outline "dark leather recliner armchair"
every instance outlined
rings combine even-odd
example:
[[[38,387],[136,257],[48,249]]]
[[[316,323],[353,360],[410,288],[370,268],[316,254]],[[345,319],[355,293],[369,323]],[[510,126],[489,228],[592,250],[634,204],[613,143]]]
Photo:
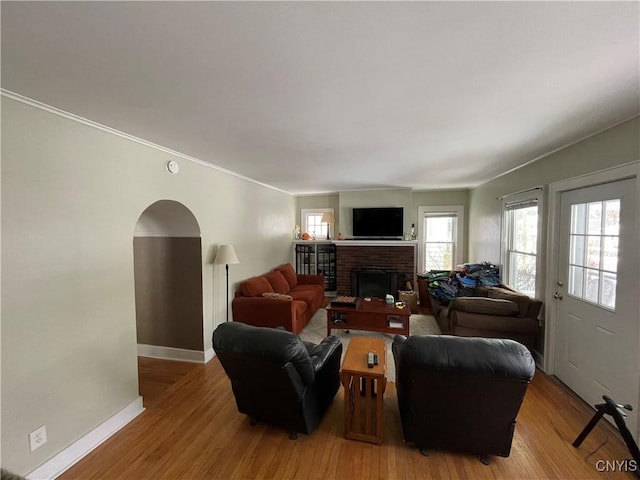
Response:
[[[396,369],[396,387],[404,440],[417,446],[424,452],[430,448],[479,454],[483,463],[487,463],[487,455],[509,456],[517,416],[528,386],[535,372],[534,360],[526,347],[512,340],[446,336],[395,336],[392,346]]]
[[[261,421],[289,430],[293,439],[300,433],[309,434],[317,427],[337,392],[340,385],[339,370],[342,351],[342,344],[336,336],[329,336],[317,345],[302,341],[297,335],[278,328],[256,327],[242,323],[232,322],[220,324],[213,333],[213,348],[230,380],[239,412],[250,416],[252,424]]]

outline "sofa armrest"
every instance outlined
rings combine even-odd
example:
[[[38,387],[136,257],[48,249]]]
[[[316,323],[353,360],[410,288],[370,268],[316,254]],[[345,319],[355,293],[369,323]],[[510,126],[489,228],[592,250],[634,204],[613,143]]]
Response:
[[[539,314],[542,308],[543,304],[542,300],[540,300],[536,298],[531,298],[530,301],[528,310],[526,316],[537,321],[538,317]]]
[[[292,300],[263,297],[247,297],[241,296],[233,299],[232,304],[233,320],[256,326],[273,327],[282,326],[291,332],[293,318],[295,318],[295,306]]]
[[[337,351],[340,355],[342,351],[342,343],[338,337],[332,335],[323,339],[321,343],[316,346],[310,353],[312,363],[314,370],[316,373],[323,368],[327,360],[333,356]]]
[[[316,284],[325,286],[324,285],[324,275],[314,275],[302,274],[298,274],[297,276],[297,280],[299,284]]]

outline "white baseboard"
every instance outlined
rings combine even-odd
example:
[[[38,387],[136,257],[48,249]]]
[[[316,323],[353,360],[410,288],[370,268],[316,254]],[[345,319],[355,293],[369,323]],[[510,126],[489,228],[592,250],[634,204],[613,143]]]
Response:
[[[210,348],[205,351],[205,358],[204,363],[207,363],[216,356],[214,351],[213,348]]]
[[[45,463],[27,475],[27,480],[51,480],[56,478],[67,470],[122,428],[145,410],[142,401],[142,397],[138,397],[137,399],[65,449],[53,457]]]
[[[138,356],[156,358],[168,360],[182,361],[198,363],[205,363],[213,357],[207,358],[210,354],[208,349],[206,352],[176,348],[172,347],[158,346],[142,344],[137,345]],[[210,349],[212,353],[214,351]]]

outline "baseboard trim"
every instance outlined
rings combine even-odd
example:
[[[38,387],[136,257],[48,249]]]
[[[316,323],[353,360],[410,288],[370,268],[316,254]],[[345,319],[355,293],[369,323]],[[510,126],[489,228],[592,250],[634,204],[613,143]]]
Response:
[[[209,351],[199,351],[176,348],[172,347],[158,346],[142,344],[137,345],[138,356],[156,358],[167,360],[184,361],[198,363],[206,363],[208,360]]]
[[[216,356],[214,351],[213,348],[210,348],[205,351],[205,358],[204,363],[207,363]]]
[[[145,410],[143,406],[142,397],[138,397],[136,400],[121,410],[91,431],[76,441],[26,476],[27,480],[52,480],[61,475],[88,454],[130,422]]]

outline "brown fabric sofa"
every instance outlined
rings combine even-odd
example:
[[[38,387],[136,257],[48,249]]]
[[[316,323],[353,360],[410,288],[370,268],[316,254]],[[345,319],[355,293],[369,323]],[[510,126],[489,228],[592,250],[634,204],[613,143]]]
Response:
[[[504,286],[496,287],[484,287],[480,286],[475,288],[473,296],[457,297],[447,305],[440,304],[435,298],[431,297],[432,310],[442,333],[468,337],[504,338],[514,340],[524,345],[532,352],[540,329],[537,318],[542,306],[542,301],[515,291]]]
[[[324,299],[324,275],[307,275],[297,274],[291,264],[283,264],[266,274],[248,279],[241,283],[232,303],[233,320],[258,327],[275,327],[282,326],[287,330],[296,334],[300,333],[323,303]]]

